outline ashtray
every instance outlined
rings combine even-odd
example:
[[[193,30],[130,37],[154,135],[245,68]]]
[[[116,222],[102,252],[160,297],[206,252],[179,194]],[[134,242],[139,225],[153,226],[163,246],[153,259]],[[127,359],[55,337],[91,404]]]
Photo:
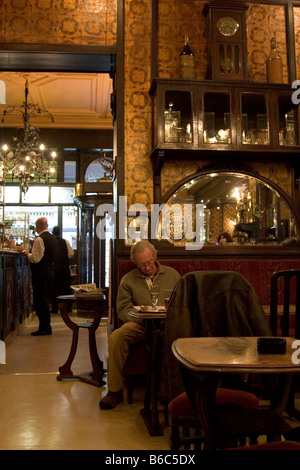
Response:
[[[261,337],[263,338],[258,338],[257,343],[257,349],[259,353],[264,354],[285,354],[286,352],[286,339],[278,337]]]

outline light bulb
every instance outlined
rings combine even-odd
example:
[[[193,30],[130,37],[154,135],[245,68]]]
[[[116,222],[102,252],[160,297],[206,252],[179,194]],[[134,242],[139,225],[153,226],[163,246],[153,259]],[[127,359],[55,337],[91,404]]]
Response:
[[[57,154],[56,153],[54,150],[51,154],[52,158],[55,158]]]
[[[20,171],[24,171],[24,166],[22,165],[19,166]]]
[[[5,146],[4,144],[2,148],[5,152],[8,148],[8,147],[5,143]]]
[[[45,147],[44,148],[44,144],[41,144],[40,146],[40,150],[42,150],[43,151]]]

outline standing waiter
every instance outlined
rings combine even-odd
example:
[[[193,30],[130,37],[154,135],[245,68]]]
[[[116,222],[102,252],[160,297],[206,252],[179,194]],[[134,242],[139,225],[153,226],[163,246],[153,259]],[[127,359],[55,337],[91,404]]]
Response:
[[[31,268],[34,306],[36,314],[39,319],[39,329],[36,331],[30,334],[34,336],[51,335],[52,333],[50,312],[49,309],[49,300],[51,291],[55,253],[57,249],[57,240],[48,230],[48,223],[46,217],[39,217],[36,222],[36,231],[39,235],[35,240],[30,254],[28,248],[22,251],[28,258]]]

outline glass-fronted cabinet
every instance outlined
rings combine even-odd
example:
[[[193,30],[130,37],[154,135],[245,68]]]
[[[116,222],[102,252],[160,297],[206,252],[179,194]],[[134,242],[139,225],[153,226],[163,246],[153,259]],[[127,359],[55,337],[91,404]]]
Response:
[[[153,147],[159,147],[162,145],[168,148],[193,148],[199,144],[195,140],[197,120],[196,118],[197,88],[183,87],[179,85],[175,87],[164,87],[160,89],[159,94],[155,94],[153,101],[153,127]]]
[[[263,84],[239,82],[232,83],[209,80],[182,80],[154,79],[150,91],[152,96],[153,124],[153,150],[158,149],[222,150],[267,151],[280,152],[284,146],[287,152],[297,151],[296,147],[300,145],[299,134],[299,114],[298,107],[292,103],[292,91],[289,85],[279,84]]]

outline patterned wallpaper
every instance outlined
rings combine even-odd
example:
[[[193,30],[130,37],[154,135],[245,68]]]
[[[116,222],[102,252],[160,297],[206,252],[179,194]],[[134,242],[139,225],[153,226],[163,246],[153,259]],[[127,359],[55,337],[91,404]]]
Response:
[[[247,13],[247,35],[248,57],[248,66],[249,80],[255,82],[266,82],[266,60],[270,52],[270,46],[271,38],[275,37],[277,45],[277,50],[283,61],[283,69],[284,83],[288,83],[287,53],[286,46],[285,6],[274,5],[250,4]]]
[[[0,0],[0,42],[13,43],[58,44],[103,45],[114,45],[117,41],[117,0],[30,0]]]
[[[184,35],[188,34],[191,48],[195,56],[195,79],[201,79],[205,78],[206,70],[206,56],[205,52],[206,44],[206,39],[204,35],[205,25],[205,19],[201,12],[208,0],[159,0],[158,5],[158,45],[159,77],[164,78],[179,78],[179,56],[184,44]]]
[[[300,7],[294,7],[293,11],[294,15],[294,19],[295,39],[296,59],[296,61],[297,79],[300,79]]]
[[[124,139],[125,143],[125,193],[128,198],[128,205],[136,203],[144,204],[149,208],[153,200],[152,167],[149,156],[151,152],[151,102],[149,93],[150,81],[150,0],[125,0],[125,22],[126,26],[125,35],[125,131]]]

